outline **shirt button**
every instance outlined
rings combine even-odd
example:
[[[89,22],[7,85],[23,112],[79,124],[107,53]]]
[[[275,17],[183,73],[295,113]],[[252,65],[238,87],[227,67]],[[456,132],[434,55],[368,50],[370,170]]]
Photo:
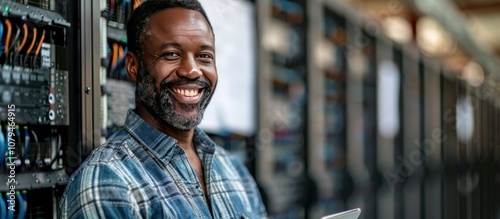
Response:
[[[179,148],[177,147],[174,149],[175,153],[179,153]]]

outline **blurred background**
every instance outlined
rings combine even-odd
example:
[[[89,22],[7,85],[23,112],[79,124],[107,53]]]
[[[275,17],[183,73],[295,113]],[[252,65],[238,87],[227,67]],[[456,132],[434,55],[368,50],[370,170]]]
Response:
[[[354,208],[362,208],[361,219],[457,219],[500,218],[500,100],[500,0],[201,0],[215,31],[219,80],[217,90],[200,126],[219,144],[242,159],[256,180],[271,218],[316,218]],[[123,126],[127,110],[135,105],[134,95],[135,85],[129,82],[124,67],[124,56],[127,52],[126,21],[142,0],[0,0],[0,71],[0,155],[6,155],[9,123],[15,116],[16,149],[15,190],[0,182],[0,218],[7,217],[8,196],[13,192],[18,202],[14,218],[58,218],[57,203],[70,175],[92,150]],[[6,164],[8,157],[1,156],[0,181],[6,182],[11,174]]]

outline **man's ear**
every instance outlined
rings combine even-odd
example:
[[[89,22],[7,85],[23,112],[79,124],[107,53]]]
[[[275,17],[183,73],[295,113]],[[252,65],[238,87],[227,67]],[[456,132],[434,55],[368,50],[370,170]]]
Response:
[[[125,59],[125,67],[128,75],[131,81],[135,83],[137,81],[137,77],[139,66],[139,64],[137,56],[133,53],[129,51],[130,52],[127,52]]]

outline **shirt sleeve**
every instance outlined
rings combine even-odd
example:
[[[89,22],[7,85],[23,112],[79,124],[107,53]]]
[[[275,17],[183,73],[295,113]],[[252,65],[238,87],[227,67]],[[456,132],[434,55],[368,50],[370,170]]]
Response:
[[[87,218],[140,218],[138,206],[131,198],[131,190],[127,183],[118,175],[118,171],[111,163],[89,165],[77,171],[66,187],[66,191],[59,203],[59,212],[62,218],[80,219]]]

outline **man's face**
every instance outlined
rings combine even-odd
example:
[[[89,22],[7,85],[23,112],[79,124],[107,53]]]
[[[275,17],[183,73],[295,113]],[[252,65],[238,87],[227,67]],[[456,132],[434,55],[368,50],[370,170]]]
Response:
[[[145,30],[142,46],[143,50],[142,61],[139,57],[139,68],[137,76],[137,95],[143,102],[145,106],[158,122],[169,125],[181,130],[188,130],[194,128],[201,122],[204,111],[212,96],[217,82],[217,73],[215,64],[214,37],[209,25],[203,16],[197,11],[179,8],[173,8],[157,12],[150,17],[149,26]]]

